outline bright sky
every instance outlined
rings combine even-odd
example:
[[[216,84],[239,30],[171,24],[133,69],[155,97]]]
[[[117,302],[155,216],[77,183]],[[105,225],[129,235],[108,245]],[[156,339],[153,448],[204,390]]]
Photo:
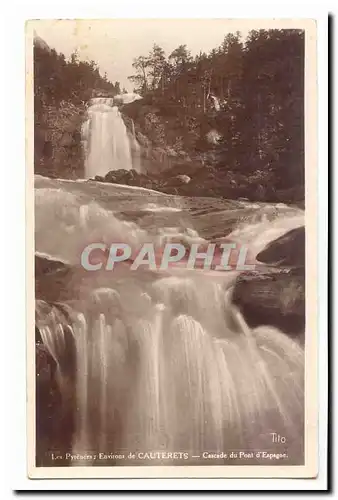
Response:
[[[207,52],[221,44],[226,34],[230,32],[241,31],[244,37],[248,34],[248,25],[244,26],[242,21],[238,20],[234,21],[221,19],[160,19],[156,20],[132,19],[127,20],[117,19],[113,20],[50,20],[34,21],[35,32],[51,47],[62,53],[68,58],[76,48],[81,59],[93,59],[99,66],[101,73],[107,72],[108,78],[112,81],[120,81],[122,85],[131,91],[133,87],[127,77],[133,73],[132,63],[134,58],[140,55],[147,55],[154,43],[160,44],[168,56],[179,44],[186,44],[191,51],[193,55],[203,51]]]

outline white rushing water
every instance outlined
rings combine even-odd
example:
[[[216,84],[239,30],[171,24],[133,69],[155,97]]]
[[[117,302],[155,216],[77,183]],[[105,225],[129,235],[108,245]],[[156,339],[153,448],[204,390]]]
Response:
[[[213,101],[214,107],[217,112],[221,110],[220,102],[218,98],[212,94],[211,93],[210,97]]]
[[[271,432],[288,437],[288,450],[291,460],[301,461],[303,425],[303,376],[304,364],[303,347],[275,328],[266,325],[250,330],[241,314],[231,302],[232,287],[238,273],[230,272],[221,273],[171,270],[164,272],[130,271],[126,268],[119,274],[105,271],[94,275],[82,273],[74,283],[75,299],[57,304],[37,300],[37,324],[43,341],[57,364],[60,380],[66,379],[65,358],[70,336],[75,354],[76,374],[73,381],[76,398],[75,429],[71,449],[74,454],[101,453],[117,454],[155,452],[186,452],[190,458],[174,463],[223,463],[227,460],[211,461],[202,457],[203,452],[218,453],[229,450],[253,451],[271,449]],[[145,241],[179,240],[188,242],[208,239],[208,235],[200,236],[197,229],[199,217],[184,218],[184,198],[179,208],[177,198],[142,192],[143,205],[139,203],[137,195],[115,187],[116,205],[104,208],[102,204],[106,196],[96,184],[96,201],[92,202],[84,184],[50,182],[54,187],[42,187],[36,191],[36,250],[75,264],[78,252],[88,241],[123,241],[136,246]],[[256,254],[269,242],[287,231],[303,224],[302,211],[285,207],[274,208],[274,219],[269,219],[272,209],[257,206],[246,211],[250,203],[242,212],[250,215],[235,226],[228,238],[251,245]],[[170,464],[175,460],[158,458],[154,460],[120,459],[115,464]],[[135,220],[126,220],[121,211],[128,210],[131,202]],[[153,231],[154,217],[165,217],[161,226],[155,221],[159,231]],[[73,465],[92,465],[93,461],[78,458]],[[173,210],[164,211],[164,200],[171,200]],[[143,210],[144,224],[138,223],[138,206]]]
[[[136,93],[123,93],[114,96],[114,103],[119,104],[129,104],[137,100],[141,100],[142,98],[143,97]]]
[[[88,117],[82,128],[82,137],[85,153],[85,178],[92,178],[98,175],[104,177],[109,171],[122,169],[129,170],[133,168],[133,161],[132,150],[138,148],[137,142],[133,134],[129,134],[118,107],[114,105],[114,99],[100,97],[91,99],[87,112]],[[139,161],[134,167],[135,169],[139,169]]]

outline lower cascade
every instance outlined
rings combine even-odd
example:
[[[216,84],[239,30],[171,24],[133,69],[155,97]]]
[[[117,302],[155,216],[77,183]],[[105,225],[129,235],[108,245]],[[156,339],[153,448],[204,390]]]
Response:
[[[244,463],[266,463],[258,453],[272,449],[272,435],[287,436],[289,461],[285,457],[283,463],[297,463],[302,454],[304,354],[302,346],[278,329],[268,325],[249,328],[242,315],[230,300],[237,272],[219,273],[170,269],[163,273],[144,270],[132,272],[122,266],[116,274],[104,273],[88,274],[76,267],[74,248],[99,235],[117,242],[117,237],[128,238],[131,243],[164,238],[162,234],[157,234],[115,215],[117,213],[91,202],[87,206],[82,196],[49,186],[37,189],[37,250],[54,259],[50,239],[45,243],[48,204],[52,205],[51,213],[64,219],[55,238],[67,238],[67,261],[74,265],[73,285],[75,297],[58,301],[38,299],[36,305],[36,324],[42,342],[55,362],[55,376],[63,402],[73,424],[68,444],[65,448],[66,456],[73,465],[187,464],[216,463]],[[237,226],[227,238],[249,243],[257,254],[268,242],[289,230],[302,224],[300,213],[286,212],[267,219],[268,210],[263,209],[265,215]],[[107,137],[113,138],[108,123],[117,131],[121,120],[116,108],[108,111],[94,111],[93,133],[100,127],[106,126]],[[188,226],[168,231],[166,238],[182,241],[198,240],[199,234]],[[161,208],[161,199],[168,203],[169,197],[143,194],[143,202]],[[185,221],[177,204],[174,211],[167,205],[166,220]],[[154,217],[162,217],[166,207],[162,204],[162,210],[153,211]],[[125,197],[129,204],[131,197],[129,190]],[[237,458],[228,457],[231,452],[237,452]],[[281,442],[280,454],[286,453]],[[173,196],[170,203],[179,203]]]
[[[138,148],[137,142],[133,134],[129,134],[118,107],[114,105],[114,98],[99,97],[91,99],[87,112],[88,116],[82,127],[82,139],[85,155],[85,178],[92,178],[96,176],[100,176],[104,177],[109,171],[122,169],[130,170],[134,168],[139,171],[139,162],[137,158],[133,162],[133,150]]]

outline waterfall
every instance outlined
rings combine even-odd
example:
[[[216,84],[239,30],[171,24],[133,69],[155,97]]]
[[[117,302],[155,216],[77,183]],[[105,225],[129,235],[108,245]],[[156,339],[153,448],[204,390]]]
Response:
[[[210,97],[213,101],[214,107],[217,112],[220,111],[221,108],[219,99],[215,96],[212,94],[211,93]]]
[[[125,287],[115,283],[115,288],[95,289],[89,298],[84,313],[69,307],[68,319],[57,317],[58,306],[52,306],[48,316],[38,316],[38,325],[44,342],[59,362],[62,380],[62,359],[66,354],[64,337],[66,329],[74,338],[77,372],[74,382],[77,399],[76,430],[72,447],[73,454],[85,455],[92,449],[97,453],[120,452],[124,450],[147,452],[164,450],[190,453],[190,458],[206,451],[220,452],[225,449],[261,449],[266,443],[266,435],[273,431],[293,439],[299,449],[302,423],[302,399],[303,357],[301,347],[275,328],[263,327],[250,330],[233,306],[227,302],[223,284],[178,277],[161,279],[140,295],[140,287]],[[137,301],[139,311],[133,311],[128,302]],[[39,310],[45,305],[38,303]]]
[[[82,131],[82,137],[85,153],[85,178],[94,178],[96,175],[104,177],[109,171],[122,169],[129,170],[133,168],[132,148],[136,146],[131,142],[127,129],[117,106],[114,106],[114,99],[98,97],[91,100],[88,109],[88,120],[83,124]]]
[[[171,269],[162,273],[121,269],[120,273],[85,273],[75,266],[77,252],[89,241],[127,241],[133,245],[152,240],[194,241],[203,240],[179,210],[165,212],[165,220],[180,221],[184,228],[163,227],[155,234],[153,227],[154,217],[164,220],[162,211],[146,212],[145,220],[152,220],[148,230],[115,214],[124,199],[127,207],[133,202],[130,191],[123,197],[117,186],[108,186],[105,194],[100,191],[102,200],[117,194],[115,209],[109,210],[92,201],[93,190],[86,201],[86,192],[94,186],[51,182],[49,187],[39,187],[36,198],[36,249],[55,256],[56,247],[74,267],[71,283],[77,296],[71,299],[37,300],[36,323],[42,340],[55,362],[61,395],[74,394],[74,432],[67,450],[75,456],[72,465],[87,465],[232,464],[267,463],[256,458],[256,451],[277,448],[271,445],[271,432],[288,438],[289,463],[301,463],[303,454],[303,414],[304,352],[301,345],[274,327],[262,325],[251,330],[231,300],[233,285],[239,273],[233,272],[214,273]],[[283,207],[273,220],[267,220],[268,207],[263,208],[259,221],[254,214],[249,221],[238,223],[228,238],[249,244],[257,254],[271,240],[304,222],[299,210]],[[203,453],[220,454],[232,450],[253,453],[253,458],[247,461],[225,458],[210,461]],[[141,199],[157,206],[175,198],[142,192],[140,200],[135,196],[132,207],[139,208]],[[89,454],[102,455],[102,460],[81,459]],[[73,352],[73,374],[69,369],[69,351]],[[174,453],[188,455],[183,461],[174,457]],[[128,458],[128,452],[134,452],[134,458]]]

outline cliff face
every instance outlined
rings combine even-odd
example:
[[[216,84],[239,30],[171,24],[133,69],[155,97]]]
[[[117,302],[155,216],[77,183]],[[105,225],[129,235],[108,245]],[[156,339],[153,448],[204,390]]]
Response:
[[[217,149],[213,143],[208,140],[208,134],[217,126],[212,111],[206,115],[200,112],[192,113],[187,111],[180,102],[167,100],[157,96],[148,96],[143,99],[124,106],[121,110],[128,127],[133,129],[136,137],[143,150],[144,170],[149,173],[156,173],[165,171],[179,163],[187,163],[187,174],[189,174],[190,167],[194,168],[198,164],[214,163],[217,159]]]
[[[51,177],[56,177],[74,179],[83,177],[83,167],[84,163],[83,152],[81,145],[81,127],[84,117],[85,110],[84,106],[75,106],[70,102],[62,102],[57,108],[52,105],[44,105],[38,113],[40,117],[35,121],[34,140],[34,149],[35,173]]]
[[[120,171],[112,171],[103,178],[96,178],[100,181],[141,186],[161,191],[170,194],[177,194],[187,196],[205,196],[222,197],[231,199],[242,198],[257,201],[262,201],[298,203],[302,198],[302,189],[296,186],[290,190],[274,189],[275,180],[273,171],[269,169],[245,170],[231,168],[219,139],[224,128],[224,115],[218,112],[210,105],[204,113],[198,110],[193,114],[181,105],[164,99],[160,96],[153,95],[121,106],[120,110],[127,127],[137,140],[140,146],[141,154],[142,176],[136,172]]]

